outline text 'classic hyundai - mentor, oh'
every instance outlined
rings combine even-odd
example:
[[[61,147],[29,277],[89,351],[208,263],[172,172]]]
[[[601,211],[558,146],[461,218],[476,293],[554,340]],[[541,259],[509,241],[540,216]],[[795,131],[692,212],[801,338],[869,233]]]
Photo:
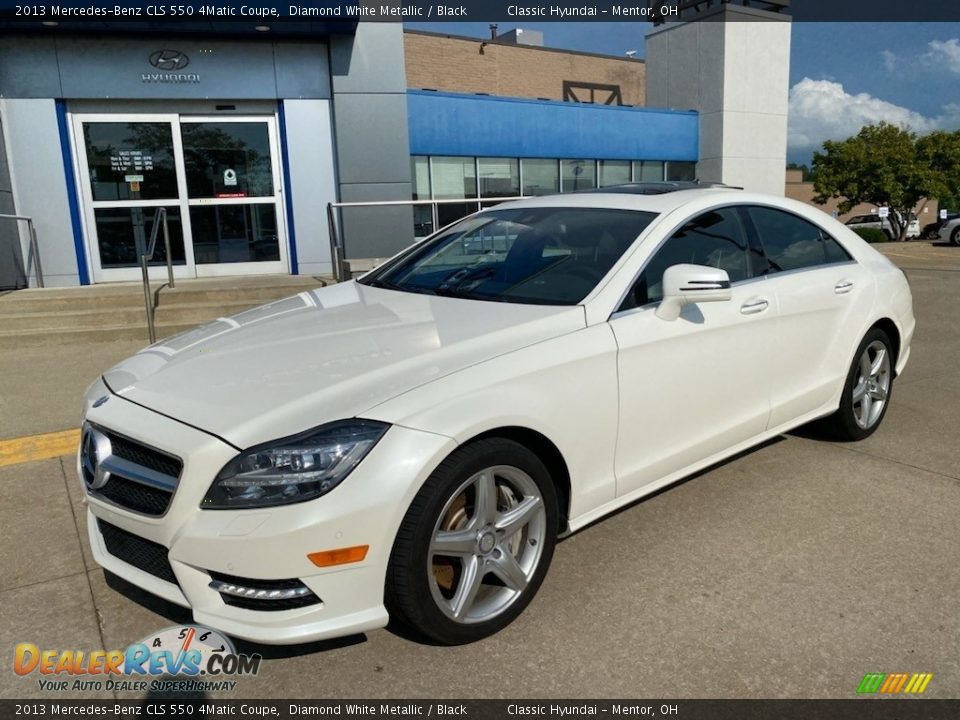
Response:
[[[894,380],[907,363],[915,323],[905,274],[846,227],[814,208],[784,199],[719,187],[691,189],[645,185],[512,202],[472,215],[415,245],[360,279],[299,294],[157,343],[105,373],[87,392],[78,467],[87,494],[89,540],[101,566],[150,592],[191,609],[196,621],[240,638],[269,643],[295,643],[361,632],[386,625],[391,615],[441,643],[467,643],[501,630],[522,612],[542,585],[558,538],[676,480],[799,425],[818,420],[833,437],[857,441],[875,432],[889,405]]]

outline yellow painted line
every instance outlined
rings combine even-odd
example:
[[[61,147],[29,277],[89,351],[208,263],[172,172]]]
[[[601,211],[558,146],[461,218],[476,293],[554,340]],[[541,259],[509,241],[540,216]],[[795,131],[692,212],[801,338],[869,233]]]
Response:
[[[80,429],[74,429],[57,432],[23,437],[0,441],[0,467],[57,457],[75,453],[80,439]]]

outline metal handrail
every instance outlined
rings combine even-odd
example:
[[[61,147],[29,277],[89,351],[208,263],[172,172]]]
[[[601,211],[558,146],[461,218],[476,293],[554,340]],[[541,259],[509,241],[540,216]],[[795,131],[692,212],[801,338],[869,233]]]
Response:
[[[31,264],[35,272],[37,280],[37,285],[40,289],[44,287],[44,281],[39,251],[36,229],[31,217],[18,215],[4,214],[0,214],[0,219],[7,220],[13,220],[17,222],[26,222],[29,236],[27,265],[25,274],[28,281],[31,271]]]
[[[155,216],[151,231],[151,235],[146,252],[140,256],[149,338],[152,345],[156,341],[156,336],[154,316],[156,307],[150,287],[148,265],[154,254],[158,231],[160,226],[159,221],[162,220],[169,288],[175,288],[174,281],[167,213],[166,207],[159,207]]]
[[[438,214],[438,206],[442,204],[477,204],[478,210],[485,204],[497,204],[505,202],[527,199],[533,196],[512,196],[510,197],[464,198],[441,199],[381,201],[345,202],[328,202],[327,207],[327,215],[333,275],[336,282],[340,282],[346,277],[345,266],[346,260],[344,256],[345,248],[342,235],[337,228],[337,210],[344,208],[407,206],[431,206],[432,224],[434,234],[444,228],[436,228],[439,221]]]

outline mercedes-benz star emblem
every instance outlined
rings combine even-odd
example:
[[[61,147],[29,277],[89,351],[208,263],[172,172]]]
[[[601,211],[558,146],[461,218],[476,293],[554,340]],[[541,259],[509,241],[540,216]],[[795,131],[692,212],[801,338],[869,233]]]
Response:
[[[158,69],[166,71],[174,71],[181,70],[189,65],[189,57],[184,53],[180,51],[168,49],[162,49],[153,52],[149,57],[149,63]]]
[[[92,408],[98,408],[104,404],[109,400],[109,396],[101,396],[92,403]]]
[[[111,474],[103,467],[103,461],[110,455],[112,450],[109,437],[89,425],[85,430],[81,442],[81,462],[84,480],[89,490],[98,490],[108,483]]]

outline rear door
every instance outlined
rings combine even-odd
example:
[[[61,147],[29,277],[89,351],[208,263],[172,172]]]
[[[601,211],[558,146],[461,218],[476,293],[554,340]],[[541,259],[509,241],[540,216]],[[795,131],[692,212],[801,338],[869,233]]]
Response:
[[[795,214],[771,207],[751,206],[744,209],[749,230],[760,239],[769,265],[765,271],[768,289],[777,303],[778,313],[775,345],[767,371],[772,378],[770,427],[774,428],[800,417],[824,409],[841,387],[849,367],[851,354],[859,342],[859,334],[874,293],[872,278],[842,247],[838,242],[817,225]]]

